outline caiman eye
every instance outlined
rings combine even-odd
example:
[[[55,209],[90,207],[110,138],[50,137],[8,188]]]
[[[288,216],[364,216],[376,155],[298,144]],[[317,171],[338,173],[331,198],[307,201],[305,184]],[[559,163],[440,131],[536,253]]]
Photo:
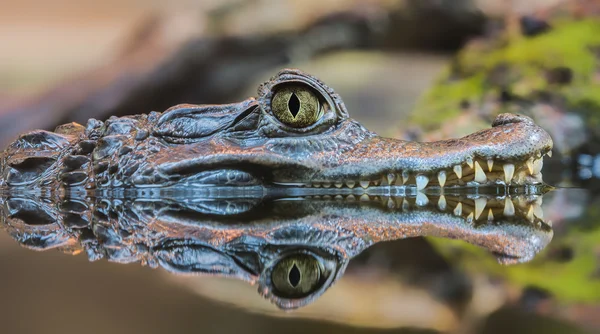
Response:
[[[296,128],[302,128],[315,124],[323,115],[323,111],[321,103],[317,93],[309,87],[297,84],[285,85],[277,88],[271,102],[271,108],[273,113],[278,120],[287,125]]]
[[[276,264],[272,272],[271,277],[274,287],[279,295],[288,298],[300,298],[309,295],[316,289],[320,287],[322,269],[321,265],[317,259],[309,255],[303,254],[292,255],[283,259]]]

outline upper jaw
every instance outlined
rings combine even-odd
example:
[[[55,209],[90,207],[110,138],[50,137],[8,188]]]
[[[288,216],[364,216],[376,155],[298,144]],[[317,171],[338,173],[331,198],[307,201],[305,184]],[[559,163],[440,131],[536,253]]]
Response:
[[[311,175],[297,179],[279,180],[275,177],[275,183],[295,184],[316,187],[367,187],[387,185],[404,186],[414,186],[418,189],[433,187],[452,187],[491,185],[509,185],[514,186],[542,183],[541,169],[543,165],[543,156],[551,154],[553,143],[548,133],[527,117],[510,114],[501,114],[496,118],[491,127],[461,138],[435,142],[421,143],[378,137],[367,138],[344,153],[321,158],[321,166]]]

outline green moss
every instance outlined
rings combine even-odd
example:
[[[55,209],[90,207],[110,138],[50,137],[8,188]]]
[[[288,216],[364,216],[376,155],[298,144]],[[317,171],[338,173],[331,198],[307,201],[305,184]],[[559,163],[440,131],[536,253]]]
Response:
[[[515,95],[528,100],[536,101],[538,92],[547,92],[564,98],[569,108],[586,110],[581,112],[586,116],[597,118],[600,125],[600,74],[600,20],[587,19],[585,20],[561,20],[552,22],[553,29],[547,33],[531,38],[522,37],[505,42],[499,41],[472,44],[459,53],[454,62],[442,75],[435,85],[422,97],[417,105],[412,121],[428,130],[436,129],[442,123],[458,115],[461,111],[460,104],[465,100],[480,107],[483,101],[498,101],[499,90],[506,89]],[[571,84],[561,85],[550,83],[546,79],[548,71],[560,67],[565,67],[573,71]],[[494,111],[501,112],[499,105]]]

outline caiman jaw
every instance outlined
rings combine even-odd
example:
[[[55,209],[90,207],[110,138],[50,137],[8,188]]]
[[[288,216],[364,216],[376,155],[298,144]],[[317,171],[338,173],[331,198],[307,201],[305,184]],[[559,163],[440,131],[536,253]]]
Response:
[[[496,118],[491,128],[480,131],[462,138],[428,143],[408,142],[374,136],[366,139],[347,152],[334,159],[325,162],[326,167],[308,178],[309,182],[302,182],[298,184],[307,187],[342,188],[394,186],[403,186],[414,187],[418,190],[429,188],[470,187],[493,185],[523,186],[543,183],[541,173],[544,155],[551,156],[552,141],[548,134],[527,117],[508,114],[502,114]]]

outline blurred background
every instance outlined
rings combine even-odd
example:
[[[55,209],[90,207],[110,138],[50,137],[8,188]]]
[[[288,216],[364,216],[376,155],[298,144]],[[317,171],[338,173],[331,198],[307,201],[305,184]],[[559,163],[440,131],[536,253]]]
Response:
[[[0,12],[0,141],[3,147],[19,133],[36,128],[51,129],[62,123],[164,110],[178,103],[228,103],[254,96],[258,85],[286,66],[299,68],[322,79],[342,96],[352,117],[379,134],[414,140],[427,140],[460,136],[489,126],[496,113],[508,111],[530,115],[554,136],[555,156],[545,169],[550,183],[579,190],[554,192],[544,198],[544,209],[554,222],[555,241],[530,264],[508,267],[499,266],[491,256],[459,242],[419,238],[376,245],[352,261],[344,278],[313,304],[295,312],[283,313],[256,295],[256,288],[230,279],[177,277],[141,266],[88,261],[85,256],[70,256],[54,252],[37,253],[20,247],[7,234],[0,234],[0,262],[3,282],[0,286],[0,329],[5,333],[162,333],[166,332],[245,333],[285,332],[342,333],[398,332],[411,333],[586,333],[600,330],[599,218],[600,133],[600,2],[592,0],[420,0],[174,0],[167,2],[148,0],[67,1],[4,0]]]

